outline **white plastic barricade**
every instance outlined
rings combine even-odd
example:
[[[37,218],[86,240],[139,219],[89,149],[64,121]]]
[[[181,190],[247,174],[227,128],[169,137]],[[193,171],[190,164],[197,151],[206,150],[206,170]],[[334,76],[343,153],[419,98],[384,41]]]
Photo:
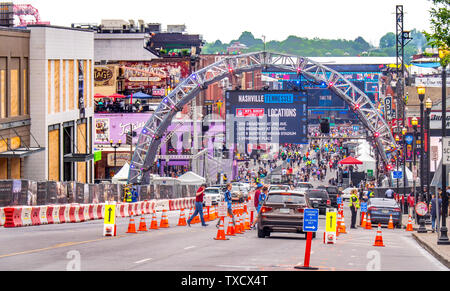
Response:
[[[32,221],[31,217],[32,207],[25,206],[27,207],[22,207],[21,218],[22,222],[22,226],[30,226],[32,225]]]
[[[40,215],[39,213],[41,224],[48,224],[47,215],[47,206],[40,206]]]
[[[75,211],[74,216],[76,224],[77,223],[81,222],[81,220],[79,216],[80,206],[81,205],[74,205]]]
[[[124,213],[125,217],[129,217],[131,212],[131,205],[127,203],[124,205]]]
[[[3,208],[0,208],[0,226],[3,226],[5,222],[5,214]]]
[[[100,211],[101,215],[99,218],[99,219],[103,219],[105,215],[105,208],[106,204],[104,203],[102,203],[101,206],[101,213]]]
[[[70,204],[66,204],[65,206],[64,213],[65,222],[68,223],[72,222],[71,221],[70,218],[70,209],[71,205]]]
[[[85,221],[89,221],[90,219],[89,210],[89,206],[91,205],[87,204],[82,205],[84,206],[84,217]]]
[[[60,221],[59,215],[60,205],[53,205],[53,210],[52,215],[54,224],[58,224],[62,223]]]

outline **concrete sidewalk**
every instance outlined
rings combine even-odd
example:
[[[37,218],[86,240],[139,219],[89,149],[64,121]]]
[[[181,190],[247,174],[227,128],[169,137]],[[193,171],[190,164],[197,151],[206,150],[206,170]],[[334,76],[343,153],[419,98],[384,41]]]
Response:
[[[425,249],[443,264],[450,269],[450,245],[438,245],[437,243],[439,234],[438,232],[432,233],[431,229],[431,225],[426,225],[427,233],[417,233],[416,229],[420,228],[418,224],[414,224],[413,229],[414,227],[414,232],[411,233],[413,238]],[[448,216],[446,225],[448,229],[450,226],[450,219]],[[407,214],[405,220],[405,215],[403,220],[405,227],[408,220]]]

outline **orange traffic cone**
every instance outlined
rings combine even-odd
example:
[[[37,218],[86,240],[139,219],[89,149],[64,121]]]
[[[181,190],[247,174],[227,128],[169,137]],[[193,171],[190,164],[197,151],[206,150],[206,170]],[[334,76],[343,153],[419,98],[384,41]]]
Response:
[[[183,208],[182,208],[180,212],[180,214],[179,221],[177,226],[186,226],[187,224],[184,212],[185,212]]]
[[[371,221],[369,212],[367,215],[367,220],[365,229],[369,230],[372,229]]]
[[[128,229],[126,233],[137,233],[134,219],[133,214],[133,213],[132,211],[130,218]]]
[[[168,228],[169,226],[167,214],[167,210],[165,209],[164,208],[163,212],[159,227],[162,228]]]
[[[390,215],[390,217],[388,225],[388,229],[394,229],[394,227],[392,215]]]
[[[347,233],[346,231],[345,220],[343,216],[341,216],[341,222],[339,228],[339,233],[345,234]]]
[[[249,217],[248,211],[246,214],[245,212],[245,222],[244,226],[245,230],[251,230],[250,222]]]
[[[366,227],[366,217],[365,213],[362,213],[362,220],[361,227],[364,228]]]
[[[148,231],[146,224],[145,217],[143,216],[141,216],[139,227],[138,231]]]
[[[213,239],[217,240],[228,240],[230,239],[226,238],[224,228],[224,220],[223,216],[220,220],[219,228],[217,234],[216,238]]]
[[[151,220],[151,225],[149,229],[150,231],[150,229],[155,230],[159,229],[156,215],[156,211],[154,210],[153,209],[152,222]]]
[[[408,222],[407,226],[406,231],[413,231],[413,227],[411,215],[409,215]]]
[[[337,221],[336,234],[337,238],[339,235],[339,231],[341,223],[341,216],[339,211],[337,214]]]
[[[376,235],[375,244],[372,246],[385,247],[385,245],[383,243],[381,228],[381,224],[378,224],[377,237]]]
[[[230,222],[229,220],[228,225],[226,236],[235,236],[235,228],[231,220]]]

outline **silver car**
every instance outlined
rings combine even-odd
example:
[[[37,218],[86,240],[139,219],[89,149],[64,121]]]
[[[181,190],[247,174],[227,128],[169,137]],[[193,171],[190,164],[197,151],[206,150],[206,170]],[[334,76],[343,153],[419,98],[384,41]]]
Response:
[[[211,197],[212,204],[215,205],[219,203],[221,201],[222,197],[222,192],[220,188],[218,187],[209,187],[205,189],[204,194],[206,196]]]

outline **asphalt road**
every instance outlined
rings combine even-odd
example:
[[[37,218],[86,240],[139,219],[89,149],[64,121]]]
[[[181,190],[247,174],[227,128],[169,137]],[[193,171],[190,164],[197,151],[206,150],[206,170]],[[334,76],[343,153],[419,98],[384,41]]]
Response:
[[[199,224],[194,224],[191,228],[176,226],[178,219],[178,210],[169,214],[170,228],[149,231],[136,234],[126,234],[129,218],[118,218],[118,236],[113,238],[102,237],[102,220],[75,224],[47,225],[12,229],[0,228],[0,270],[62,271],[69,270],[94,271],[98,270],[135,271],[252,271],[295,270],[294,265],[303,265],[306,241],[304,235],[290,234],[273,234],[268,238],[263,239],[257,238],[256,231],[252,230],[225,241],[216,241],[217,230],[214,222],[209,222],[209,226],[203,227]],[[412,239],[411,234],[401,230],[391,230],[383,228],[383,240],[386,247],[373,247],[377,230],[349,229],[350,216],[348,208],[345,208],[347,233],[339,236],[336,245],[324,245],[322,240],[325,218],[320,215],[320,230],[312,244],[311,265],[323,270],[448,270],[424,250]],[[151,217],[146,216],[148,224]]]

